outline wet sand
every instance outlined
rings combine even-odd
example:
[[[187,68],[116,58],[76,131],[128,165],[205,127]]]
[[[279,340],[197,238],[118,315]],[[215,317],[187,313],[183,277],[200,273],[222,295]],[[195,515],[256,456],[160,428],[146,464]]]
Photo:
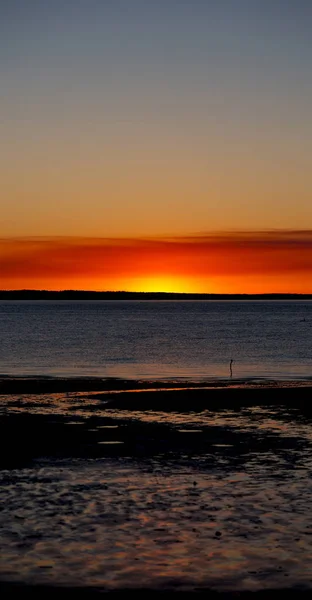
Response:
[[[166,380],[146,380],[124,379],[112,377],[105,378],[93,377],[48,377],[44,376],[34,377],[17,377],[0,375],[0,395],[13,394],[48,394],[52,393],[91,392],[97,391],[102,392],[116,391],[157,390],[175,389],[186,390],[196,389],[201,390],[213,390],[218,389],[220,394],[228,389],[251,390],[257,389],[267,392],[271,390],[294,390],[289,394],[294,394],[297,389],[309,388],[312,392],[312,379],[304,380],[276,380],[247,378],[243,379],[237,378],[197,380],[188,380],[181,378]]]
[[[177,382],[171,382],[172,389],[158,390],[157,383],[135,382],[127,382],[128,390],[117,380],[103,382],[106,387],[87,391],[75,381],[76,390],[55,392],[44,387],[28,393],[13,393],[13,378],[10,392],[0,396],[1,485],[3,498],[0,516],[1,550],[0,573],[2,592],[9,594],[55,595],[65,590],[78,597],[130,590],[161,592],[209,592],[210,597],[235,594],[262,596],[272,590],[280,597],[288,590],[298,593],[310,593],[312,586],[312,475],[311,383],[228,382],[221,388],[210,382],[198,389],[192,382],[177,390]]]

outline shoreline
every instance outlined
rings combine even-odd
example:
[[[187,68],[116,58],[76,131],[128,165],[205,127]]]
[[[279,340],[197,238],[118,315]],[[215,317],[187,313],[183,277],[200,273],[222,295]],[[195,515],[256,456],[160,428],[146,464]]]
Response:
[[[204,380],[173,378],[161,380],[157,379],[128,379],[113,377],[104,378],[83,376],[79,377],[64,377],[40,375],[32,376],[0,374],[0,395],[15,394],[34,394],[88,392],[112,392],[116,393],[131,392],[196,392],[235,391],[278,391],[283,392],[291,390],[312,390],[312,378],[294,379],[276,379],[249,377],[251,378],[209,378]]]
[[[312,387],[312,381],[307,379],[297,380],[239,379],[227,379],[199,381],[172,379],[167,381],[151,380],[136,380],[113,378],[81,377],[47,377],[43,376],[31,377],[16,377],[0,375],[0,396],[21,395],[72,394],[84,393],[103,401],[103,409],[111,407],[132,410],[183,410],[202,410],[206,408],[214,408],[227,407],[238,408],[242,406],[277,404],[297,405],[308,410],[311,405]]]

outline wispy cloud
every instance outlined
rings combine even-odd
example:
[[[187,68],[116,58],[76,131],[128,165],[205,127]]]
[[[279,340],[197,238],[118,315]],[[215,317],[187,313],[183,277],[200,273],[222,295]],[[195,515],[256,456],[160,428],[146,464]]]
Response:
[[[312,231],[287,231],[244,232],[205,234],[171,238],[146,239],[72,238],[32,238],[0,239],[0,288],[29,287],[30,283],[37,282],[40,287],[73,287],[76,280],[99,281],[104,290],[112,287],[112,282],[121,282],[130,278],[158,277],[162,276],[192,278],[207,280],[211,278],[241,278],[245,276],[258,277],[259,282],[273,276],[282,277],[312,277]]]

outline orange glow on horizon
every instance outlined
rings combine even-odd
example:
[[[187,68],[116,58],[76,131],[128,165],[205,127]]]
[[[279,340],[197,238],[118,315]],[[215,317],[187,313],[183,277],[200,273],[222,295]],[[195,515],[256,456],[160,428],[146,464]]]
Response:
[[[61,238],[0,239],[0,289],[76,289],[124,291],[202,293],[312,293],[312,231],[278,231],[274,232],[256,232],[212,234],[203,236],[188,236],[169,239],[115,239]]]
[[[121,288],[130,291],[154,292],[179,293],[196,293],[199,287],[194,283],[190,277],[184,277],[166,276],[156,275],[154,276],[144,276],[140,278],[133,278],[132,280],[120,282]],[[206,292],[209,293],[213,293],[212,290]]]

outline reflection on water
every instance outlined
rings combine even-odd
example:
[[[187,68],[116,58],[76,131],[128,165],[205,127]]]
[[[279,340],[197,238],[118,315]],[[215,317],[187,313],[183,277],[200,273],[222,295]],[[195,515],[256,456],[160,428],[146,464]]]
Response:
[[[2,544],[1,572],[5,578],[31,582],[49,582],[61,584],[102,585],[106,587],[141,586],[171,586],[180,587],[207,585],[223,589],[254,589],[279,586],[301,584],[312,585],[310,569],[312,557],[311,486],[307,486],[307,474],[311,466],[311,458],[296,477],[290,475],[284,462],[268,453],[261,464],[254,455],[250,456],[242,471],[224,472],[221,459],[218,471],[210,472],[195,460],[191,466],[165,463],[158,457],[137,465],[133,460],[111,460],[79,461],[54,465],[39,463],[36,469],[3,473],[4,505],[1,530]],[[272,473],[273,466],[279,476]]]
[[[0,474],[3,496],[0,529],[2,544],[0,567],[2,580],[16,580],[31,583],[97,585],[110,589],[147,586],[157,588],[190,589],[205,587],[235,590],[298,586],[312,588],[312,489],[311,420],[296,409],[283,406],[245,407],[238,411],[226,409],[217,411],[183,412],[131,411],[101,408],[97,399],[87,396],[87,409],[83,411],[77,399],[50,395],[50,397],[2,398],[3,428],[8,454],[18,442],[19,448],[16,464],[4,466]]]

